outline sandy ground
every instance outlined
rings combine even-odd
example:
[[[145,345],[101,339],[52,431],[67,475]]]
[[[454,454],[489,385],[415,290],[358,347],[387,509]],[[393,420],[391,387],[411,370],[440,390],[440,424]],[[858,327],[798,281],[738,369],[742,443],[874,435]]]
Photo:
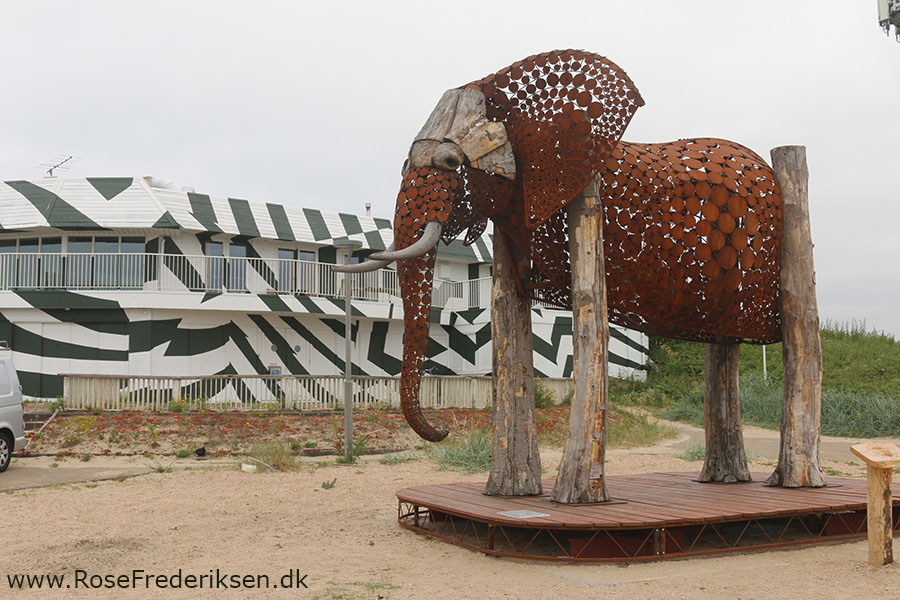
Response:
[[[486,476],[439,471],[428,461],[383,466],[376,457],[366,457],[360,465],[321,465],[309,458],[302,470],[288,473],[242,473],[226,461],[211,465],[180,461],[173,471],[118,480],[62,485],[0,494],[0,513],[4,527],[0,557],[0,597],[117,598],[474,598],[580,598],[603,595],[614,598],[900,598],[900,570],[895,564],[875,569],[867,564],[866,541],[661,562],[605,565],[562,565],[490,557],[406,531],[397,525],[395,490],[412,485],[458,481],[483,481]],[[91,575],[123,575],[137,568],[156,575],[205,574],[216,569],[225,574],[265,574],[274,583],[295,568],[309,589],[227,590],[161,590],[73,589],[77,568]],[[697,432],[683,425],[681,438],[654,447],[608,452],[609,473],[699,470],[700,463],[690,463],[675,457]],[[64,574],[72,589],[6,592],[8,574]],[[850,475],[863,476],[862,468],[840,460],[826,460],[827,467]],[[560,451],[551,449],[542,454],[548,474],[554,473]],[[750,465],[753,471],[770,471],[773,457],[761,456]],[[102,458],[110,469],[129,458]],[[17,459],[9,473],[30,461],[43,459]]]

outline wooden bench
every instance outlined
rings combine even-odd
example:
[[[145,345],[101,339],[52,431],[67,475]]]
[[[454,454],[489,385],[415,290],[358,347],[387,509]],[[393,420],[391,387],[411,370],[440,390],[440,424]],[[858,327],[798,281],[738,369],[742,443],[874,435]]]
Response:
[[[881,566],[893,562],[892,551],[892,485],[893,467],[900,466],[900,448],[893,444],[878,442],[868,442],[851,446],[851,452],[863,460],[867,465],[867,519],[869,560],[870,564]]]

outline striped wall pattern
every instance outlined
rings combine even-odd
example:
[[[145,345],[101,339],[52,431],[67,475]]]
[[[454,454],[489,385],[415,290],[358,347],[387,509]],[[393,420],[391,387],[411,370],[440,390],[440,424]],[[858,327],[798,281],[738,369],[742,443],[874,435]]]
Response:
[[[18,306],[0,309],[0,338],[9,341],[26,395],[52,398],[62,394],[62,373],[117,375],[162,375],[182,377],[221,374],[267,374],[273,368],[284,374],[307,375],[341,374],[344,369],[344,330],[341,310],[325,313],[287,312],[124,307],[112,298],[67,292],[61,302],[28,304],[43,293],[19,294],[14,303],[5,298],[14,292],[1,292],[0,306]],[[424,372],[434,375],[489,375],[491,370],[490,320],[488,310],[475,309],[457,312],[447,311],[434,315]],[[361,313],[355,315],[351,329],[353,374],[361,376],[398,376],[401,368],[403,316],[383,320],[370,318]],[[543,377],[570,377],[572,369],[571,315],[563,311],[534,309],[535,373]],[[647,354],[646,339],[638,333],[612,328],[610,363],[613,376],[642,376]]]
[[[49,227],[66,231],[133,229],[183,230],[331,246],[335,241],[351,239],[361,242],[363,250],[383,250],[393,242],[392,222],[386,219],[259,202],[151,187],[146,177],[107,177],[103,178],[58,178],[33,181],[7,181],[0,183],[0,205],[4,209],[0,217],[0,233],[26,231]],[[483,236],[467,248],[459,241],[440,246],[439,256],[482,263],[491,263],[489,236]]]

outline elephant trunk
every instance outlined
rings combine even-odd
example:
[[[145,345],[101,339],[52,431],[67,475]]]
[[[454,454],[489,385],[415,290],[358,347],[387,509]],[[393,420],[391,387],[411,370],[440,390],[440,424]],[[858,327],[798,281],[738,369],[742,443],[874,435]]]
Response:
[[[452,210],[452,200],[462,189],[463,181],[456,173],[423,167],[406,170],[398,197],[394,228],[394,245],[397,251],[387,254],[386,258],[397,257],[397,271],[404,309],[403,357],[401,375],[401,406],[406,420],[415,432],[427,441],[438,442],[447,437],[448,431],[436,429],[425,420],[419,401],[419,393],[430,329],[429,314],[431,309],[434,268],[437,251],[437,238],[432,242],[427,240],[436,234],[440,237],[440,224],[446,223]],[[416,256],[411,256],[403,250],[417,246]]]
[[[403,355],[400,388],[402,411],[407,422],[416,433],[427,441],[438,442],[444,439],[449,432],[445,430],[438,430],[428,423],[422,412],[419,400],[421,378],[429,336],[429,317],[436,252],[436,248],[417,258],[400,261],[398,265],[398,277],[404,305],[404,322]]]

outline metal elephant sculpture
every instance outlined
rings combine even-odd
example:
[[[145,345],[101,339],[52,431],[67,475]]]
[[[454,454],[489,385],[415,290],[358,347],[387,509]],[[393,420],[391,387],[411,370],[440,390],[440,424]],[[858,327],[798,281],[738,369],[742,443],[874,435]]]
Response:
[[[483,79],[445,93],[412,144],[397,201],[393,246],[350,270],[374,270],[396,260],[406,316],[400,401],[411,428],[428,441],[441,441],[448,433],[434,429],[424,418],[417,398],[428,337],[434,262],[438,240],[450,241],[466,231],[466,244],[475,241],[490,218],[511,254],[525,255],[531,262],[530,279],[516,281],[522,296],[570,309],[570,268],[564,207],[588,187],[600,198],[605,215],[603,232],[610,321],[654,335],[709,342],[726,339],[768,343],[780,340],[778,276],[781,224],[781,201],[777,181],[770,167],[751,150],[733,142],[708,138],[653,144],[623,142],[621,136],[643,99],[626,73],[603,56],[567,49],[532,56]]]

